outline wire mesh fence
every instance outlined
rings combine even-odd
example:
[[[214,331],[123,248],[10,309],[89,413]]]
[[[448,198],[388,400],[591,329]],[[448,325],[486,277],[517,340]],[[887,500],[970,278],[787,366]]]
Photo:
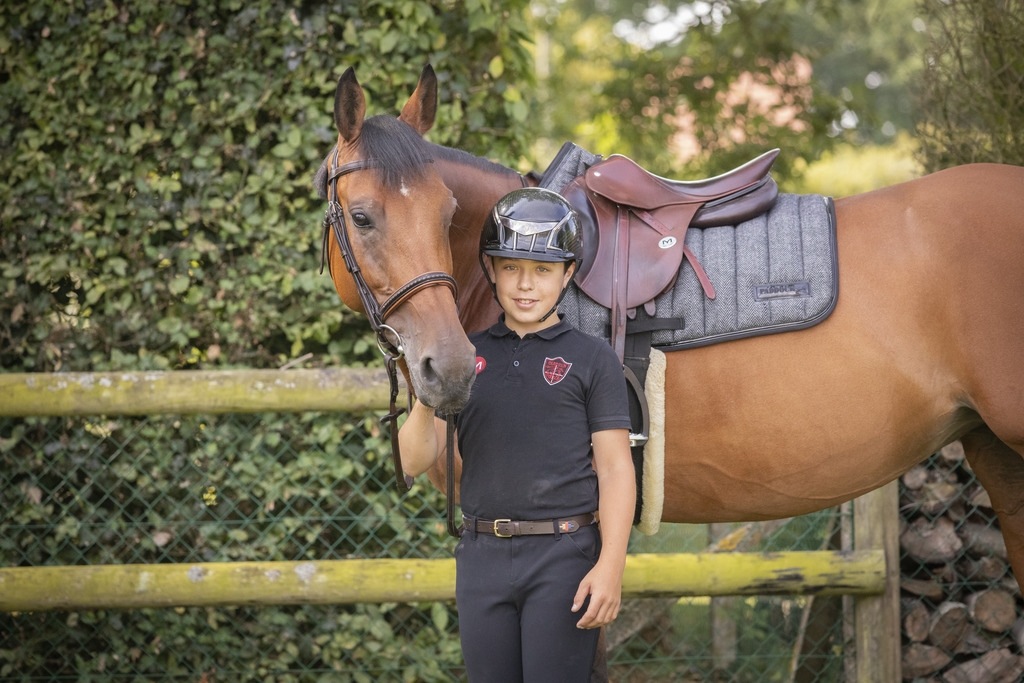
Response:
[[[245,415],[0,419],[0,567],[22,566],[373,558],[450,558],[454,541],[446,537],[442,494],[419,482],[406,496],[394,491],[388,444],[373,415],[357,417],[323,413]],[[462,678],[457,612],[453,603],[377,604],[66,611],[0,614],[0,679],[16,681],[448,681]],[[800,681],[825,683],[851,680],[847,667],[851,635],[844,623],[843,597],[629,599],[608,636],[610,681]],[[836,509],[788,521],[752,550],[814,550],[835,547],[843,521]],[[631,552],[699,552],[724,530],[695,525],[664,525],[658,535],[631,539]]]

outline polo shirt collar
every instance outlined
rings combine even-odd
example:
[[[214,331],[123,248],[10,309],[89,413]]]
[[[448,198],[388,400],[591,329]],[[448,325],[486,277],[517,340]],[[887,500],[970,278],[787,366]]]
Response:
[[[558,336],[572,329],[571,325],[560,315],[557,323],[534,333],[538,337],[547,340],[553,339]],[[505,323],[505,313],[500,314],[498,322],[489,328],[489,332],[492,336],[500,338],[510,335],[515,334]]]

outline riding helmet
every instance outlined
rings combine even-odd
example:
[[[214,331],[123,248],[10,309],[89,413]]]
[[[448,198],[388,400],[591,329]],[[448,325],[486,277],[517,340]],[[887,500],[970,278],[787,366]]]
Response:
[[[510,192],[497,202],[484,226],[481,236],[481,251],[484,255],[552,262],[576,261],[578,271],[582,253],[582,231],[578,216],[572,206],[560,195],[545,188],[529,187]]]

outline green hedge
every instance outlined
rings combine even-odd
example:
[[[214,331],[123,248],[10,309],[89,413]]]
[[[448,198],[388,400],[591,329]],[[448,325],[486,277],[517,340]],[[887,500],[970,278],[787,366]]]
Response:
[[[5,255],[0,292],[0,364],[6,371],[105,370],[232,366],[273,367],[309,352],[337,364],[375,361],[364,323],[342,309],[328,277],[319,275],[319,226],[323,207],[312,191],[311,176],[336,139],[331,114],[337,77],[352,65],[366,88],[370,113],[396,113],[411,92],[424,63],[432,62],[441,80],[441,104],[433,141],[508,161],[518,159],[525,147],[526,119],[518,88],[531,80],[522,13],[528,2],[390,0],[287,3],[258,1],[116,3],[98,0],[83,2],[5,3],[0,12],[0,155],[0,247]]]

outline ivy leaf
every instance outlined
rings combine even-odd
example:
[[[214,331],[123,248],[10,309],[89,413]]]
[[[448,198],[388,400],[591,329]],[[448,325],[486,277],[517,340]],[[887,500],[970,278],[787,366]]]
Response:
[[[444,633],[447,629],[449,621],[449,612],[446,604],[441,602],[434,602],[431,607],[431,619],[435,627],[439,632]]]
[[[492,58],[488,66],[488,72],[493,78],[498,79],[504,74],[504,61],[500,55],[499,55]]]
[[[396,31],[388,31],[381,39],[379,47],[382,53],[387,54],[392,52],[402,36]]]
[[[168,285],[168,290],[175,294],[181,294],[187,290],[190,283],[190,278],[183,275],[178,275],[171,279]]]

